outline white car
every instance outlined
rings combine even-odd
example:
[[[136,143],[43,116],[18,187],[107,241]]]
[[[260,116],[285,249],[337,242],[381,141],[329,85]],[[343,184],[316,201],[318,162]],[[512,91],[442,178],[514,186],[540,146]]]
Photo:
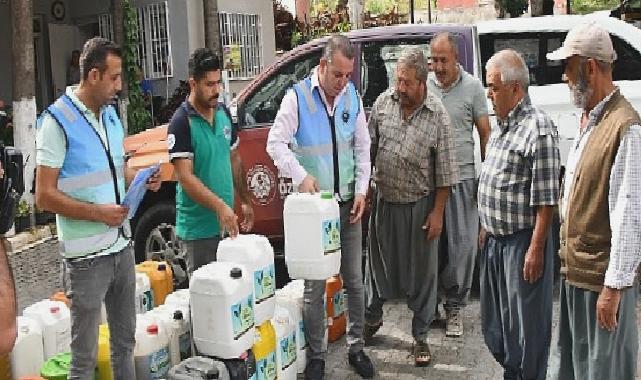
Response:
[[[562,80],[562,63],[546,60],[546,53],[557,49],[562,43],[569,29],[587,19],[595,19],[603,27],[609,31],[618,57],[614,64],[613,78],[625,97],[630,101],[637,111],[641,113],[641,29],[625,22],[608,16],[608,12],[599,12],[594,14],[584,16],[576,15],[549,16],[530,18],[519,18],[481,22],[476,24],[478,34],[482,76],[485,81],[485,63],[497,51],[507,48],[515,49],[522,54],[529,67],[531,83],[529,93],[533,103],[543,109],[552,117],[558,128],[560,137],[561,161],[565,164],[569,149],[577,133],[581,112],[572,104],[568,87]]]

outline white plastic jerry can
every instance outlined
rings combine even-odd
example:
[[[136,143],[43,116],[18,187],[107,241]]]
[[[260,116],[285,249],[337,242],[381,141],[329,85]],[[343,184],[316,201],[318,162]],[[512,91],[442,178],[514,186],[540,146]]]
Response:
[[[40,374],[40,370],[44,362],[44,351],[42,329],[38,321],[30,317],[19,316],[17,319],[17,337],[12,351],[10,355],[11,367],[11,371],[13,379],[18,379],[28,376],[36,376]]]
[[[198,352],[203,355],[217,357],[223,359],[232,359],[240,357],[243,353],[250,349],[254,343],[254,331],[255,321],[254,317],[253,286],[249,276],[249,271],[242,265],[236,263],[220,262],[213,262],[200,268],[193,273],[190,283],[190,304],[192,317],[193,339]]]
[[[242,265],[249,271],[249,275],[253,283],[255,320],[256,325],[260,325],[264,322],[270,320],[273,316],[275,302],[274,298],[276,285],[275,277],[274,254],[273,249],[267,238],[261,235],[253,235],[239,235],[235,238],[227,238],[220,242],[217,253],[217,261],[222,262],[234,262]]]
[[[324,192],[315,194],[299,193],[290,194],[285,200],[284,211],[285,259],[290,277],[295,279],[324,280],[339,273],[341,257],[340,224],[340,211],[338,203],[332,194]]]
[[[45,299],[34,304],[28,307],[23,311],[23,315],[37,320],[41,325],[44,345],[44,357],[45,361],[58,354],[70,351],[71,335],[71,328],[70,311],[64,302]]]
[[[296,334],[296,328],[293,323],[288,311],[284,308],[276,307],[274,316],[272,323],[276,331],[277,343],[276,351],[277,351],[276,359],[277,365],[277,378],[280,380],[295,380],[297,377],[297,357]]]
[[[143,329],[139,329],[136,335],[136,344],[134,357],[136,376],[137,379],[164,379],[167,375],[171,367],[171,363],[169,354],[168,339],[166,332],[163,325],[155,323],[148,323]]]

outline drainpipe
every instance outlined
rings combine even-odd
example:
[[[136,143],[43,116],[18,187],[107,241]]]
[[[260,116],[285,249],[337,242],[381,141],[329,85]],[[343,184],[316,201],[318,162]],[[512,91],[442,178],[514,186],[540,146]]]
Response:
[[[410,0],[410,23],[413,24],[415,23],[414,14],[414,0]]]

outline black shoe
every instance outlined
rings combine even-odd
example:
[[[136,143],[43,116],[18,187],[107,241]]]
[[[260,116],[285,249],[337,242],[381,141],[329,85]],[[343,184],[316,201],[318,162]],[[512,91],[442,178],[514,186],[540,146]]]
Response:
[[[304,373],[304,380],[324,380],[325,364],[324,360],[318,359],[311,359],[307,364]]]
[[[373,337],[383,324],[382,320],[378,322],[373,324],[366,322],[365,322],[364,326],[363,335],[363,339],[365,344],[367,345],[371,344]]]
[[[372,363],[368,356],[362,350],[356,353],[348,353],[348,362],[362,378],[369,379],[374,376],[374,368]]]

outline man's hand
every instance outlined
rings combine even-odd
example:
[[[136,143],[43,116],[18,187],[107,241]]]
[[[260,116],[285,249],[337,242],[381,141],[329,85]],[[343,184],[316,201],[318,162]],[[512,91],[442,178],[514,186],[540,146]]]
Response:
[[[360,221],[364,212],[366,204],[366,200],[365,195],[360,194],[355,195],[352,208],[350,212],[350,218],[349,220],[352,225]]]
[[[113,204],[105,204],[101,205],[98,205],[98,209],[96,215],[99,221],[108,225],[112,227],[117,227],[121,225],[124,221],[127,216],[129,209],[125,206]]]
[[[313,176],[309,175],[307,175],[298,187],[298,191],[301,193],[308,193],[313,194],[320,191],[319,185],[317,181]]]
[[[542,275],[544,267],[544,246],[536,246],[531,244],[529,247],[525,257],[525,260],[523,270],[523,277],[525,281],[534,284]]]
[[[479,228],[478,245],[479,249],[482,249],[484,247],[486,240],[487,233],[485,229],[481,226]]]
[[[160,188],[162,182],[160,178],[160,170],[157,170],[147,181],[146,186],[147,190],[154,191],[152,192],[157,192]]]
[[[443,223],[443,214],[438,212],[432,211],[428,216],[425,223],[421,228],[426,231],[427,237],[428,240],[432,240],[440,236],[442,231]]]
[[[217,211],[221,232],[221,239],[228,233],[233,238],[239,234],[238,219],[232,208],[225,204],[223,204],[224,207]]]
[[[248,232],[252,229],[254,221],[254,213],[253,208],[251,204],[244,203],[240,205],[242,210],[243,215],[243,219],[241,222],[241,228],[243,232]]]
[[[597,320],[601,328],[608,330],[612,332],[617,328],[618,322],[618,317],[617,315],[619,307],[621,292],[619,289],[614,289],[604,286],[599,295],[596,306],[597,316]]]

